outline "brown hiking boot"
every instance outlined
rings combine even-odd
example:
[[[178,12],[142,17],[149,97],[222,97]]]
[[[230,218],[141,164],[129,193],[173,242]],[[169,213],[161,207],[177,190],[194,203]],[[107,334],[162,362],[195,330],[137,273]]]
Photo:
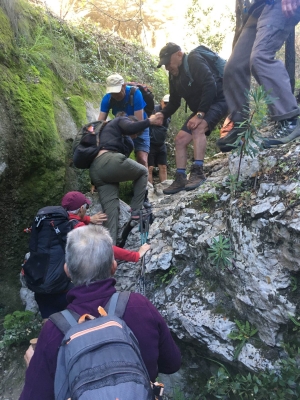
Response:
[[[187,183],[188,182],[186,177],[185,174],[177,172],[176,171],[175,178],[175,179],[171,185],[165,189],[163,191],[164,194],[174,194],[180,191],[185,190],[185,186]]]
[[[201,166],[193,164],[191,167],[191,170],[189,179],[186,185],[185,186],[185,190],[190,191],[188,190],[192,190],[196,188],[205,182],[206,178],[203,172],[203,166]]]

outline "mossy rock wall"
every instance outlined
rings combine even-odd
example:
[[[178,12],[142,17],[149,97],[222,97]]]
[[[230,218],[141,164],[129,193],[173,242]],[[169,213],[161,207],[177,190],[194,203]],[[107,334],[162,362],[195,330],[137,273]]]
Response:
[[[85,29],[68,26],[57,20],[43,10],[24,1],[13,0],[9,2],[0,0],[0,190],[2,214],[2,228],[0,234],[2,256],[0,262],[0,313],[5,314],[22,307],[19,301],[19,275],[24,255],[28,250],[29,235],[23,233],[24,228],[29,227],[37,210],[47,205],[58,205],[64,193],[70,190],[87,190],[89,186],[88,171],[78,171],[72,167],[71,145],[78,128],[89,120],[97,118],[99,102],[105,91],[105,79],[111,72],[120,72],[124,74],[125,79],[130,78],[143,82],[147,79],[157,87],[159,94],[165,90],[165,77],[155,71],[155,63],[140,47],[116,38],[103,38],[100,32],[93,36],[93,28]],[[128,69],[122,71],[115,69],[117,60],[122,58]],[[99,40],[103,45],[101,64],[97,54]],[[137,55],[143,56],[143,63],[136,69]],[[141,71],[141,75],[137,75],[137,71]],[[142,66],[147,62],[147,68]]]

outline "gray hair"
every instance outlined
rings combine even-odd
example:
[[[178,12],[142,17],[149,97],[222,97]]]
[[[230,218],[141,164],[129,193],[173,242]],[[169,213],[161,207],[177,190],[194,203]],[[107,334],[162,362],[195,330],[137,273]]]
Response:
[[[111,269],[114,258],[112,243],[112,239],[108,231],[104,227],[97,225],[90,225],[88,226],[80,227],[69,232],[67,236],[66,253],[65,259],[71,279],[75,286],[77,286],[109,278],[111,275]]]

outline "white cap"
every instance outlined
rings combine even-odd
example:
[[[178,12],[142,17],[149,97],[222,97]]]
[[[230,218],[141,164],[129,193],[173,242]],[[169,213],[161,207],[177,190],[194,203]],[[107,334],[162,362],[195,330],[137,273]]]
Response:
[[[107,79],[106,81],[107,85],[106,89],[106,93],[119,93],[121,90],[123,83],[124,85],[124,80],[122,76],[116,73],[117,74],[110,75]]]
[[[166,103],[168,103],[169,102],[170,94],[166,94],[163,98],[162,101]]]

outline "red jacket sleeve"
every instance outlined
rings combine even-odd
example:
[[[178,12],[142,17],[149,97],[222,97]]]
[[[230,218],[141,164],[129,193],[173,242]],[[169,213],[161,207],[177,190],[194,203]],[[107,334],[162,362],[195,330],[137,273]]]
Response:
[[[133,262],[137,262],[140,258],[140,256],[138,252],[128,250],[115,246],[113,246],[114,255],[115,259],[125,261]]]

